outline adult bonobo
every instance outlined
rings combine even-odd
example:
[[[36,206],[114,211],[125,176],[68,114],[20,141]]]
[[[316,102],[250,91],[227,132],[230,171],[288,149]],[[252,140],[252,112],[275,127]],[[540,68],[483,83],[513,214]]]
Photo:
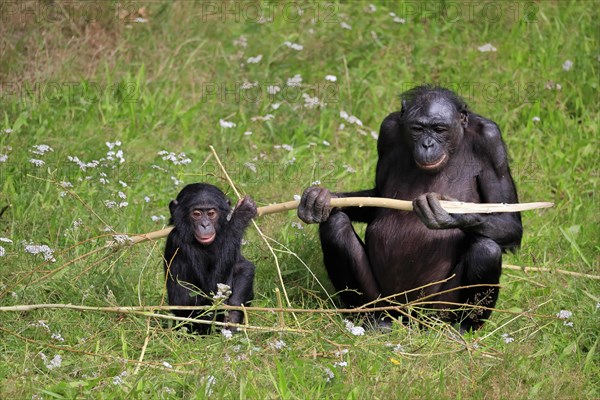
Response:
[[[522,235],[520,213],[448,215],[440,206],[439,199],[456,199],[467,202],[490,203],[518,203],[515,186],[509,170],[506,151],[499,129],[495,123],[467,110],[466,104],[450,90],[428,86],[420,86],[402,94],[402,109],[387,116],[381,125],[378,143],[378,159],[374,189],[347,193],[331,193],[325,188],[309,187],[303,194],[297,215],[306,223],[320,223],[319,229],[326,268],[335,287],[341,294],[342,301],[352,308],[382,297],[410,291],[397,297],[396,301],[406,302],[443,291],[448,291],[426,300],[493,307],[498,297],[498,286],[478,286],[457,290],[450,290],[461,286],[499,284],[502,252],[519,247]],[[329,198],[351,196],[382,197],[413,200],[414,212],[377,208],[358,208],[330,209]],[[468,307],[461,311],[442,313],[449,322],[459,322],[461,331],[478,329],[492,312],[487,309]],[[368,223],[364,243],[356,234],[352,225],[352,221]],[[446,282],[415,289],[449,278]],[[439,304],[435,308],[460,308]]]
[[[230,203],[226,196],[215,186],[203,183],[194,183],[186,186],[169,205],[171,214],[170,224],[175,225],[167,240],[164,256],[164,263],[169,304],[187,306],[212,304],[213,300],[229,295],[226,304],[239,306],[253,300],[253,283],[255,266],[241,255],[241,241],[245,230],[257,212],[255,202],[249,197],[240,200],[232,213]],[[214,315],[202,311],[174,310],[176,316],[212,320]],[[215,319],[229,323],[243,323],[243,315],[242,311],[229,311],[228,316],[224,318],[219,314]],[[190,326],[198,333],[209,333],[210,325],[197,323]]]

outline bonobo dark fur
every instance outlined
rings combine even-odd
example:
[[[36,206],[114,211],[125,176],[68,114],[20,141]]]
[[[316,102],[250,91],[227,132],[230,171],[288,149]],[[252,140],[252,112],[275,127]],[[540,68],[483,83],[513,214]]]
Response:
[[[498,298],[502,255],[503,251],[515,249],[520,245],[522,234],[520,213],[476,214],[449,214],[440,206],[439,199],[452,199],[480,203],[517,203],[518,199],[514,183],[510,173],[506,151],[499,128],[494,122],[467,110],[467,105],[449,89],[420,85],[402,95],[402,109],[387,116],[381,125],[377,148],[378,154],[374,188],[355,192],[331,193],[325,188],[311,187],[305,190],[297,214],[306,223],[320,223],[319,231],[327,272],[346,306],[356,307],[383,297],[397,295],[395,301],[408,302],[427,296],[428,306],[440,309],[440,316],[451,323],[460,323],[461,331],[478,329],[488,317]],[[341,210],[329,207],[330,198],[351,196],[382,197],[413,200],[414,212],[400,211],[382,208],[352,207]],[[364,243],[354,230],[352,222],[368,223]],[[464,307],[458,310],[463,303],[488,308]],[[469,285],[484,285],[457,290],[452,289]]]
[[[188,184],[170,204],[171,217],[170,222],[174,227],[167,239],[164,256],[167,292],[170,305],[209,305],[213,303],[213,297],[219,293],[217,284],[227,284],[232,292],[225,303],[232,305],[247,305],[253,298],[253,285],[255,266],[241,255],[241,242],[245,230],[256,213],[256,205],[250,197],[246,197],[240,201],[232,213],[229,200],[217,187],[204,183]],[[204,320],[216,319],[230,323],[243,323],[243,314],[239,311],[230,311],[227,317],[201,311],[175,310],[174,315],[182,317],[200,318]],[[197,333],[209,333],[211,324],[194,323],[190,326]],[[221,286],[222,291],[227,289]]]

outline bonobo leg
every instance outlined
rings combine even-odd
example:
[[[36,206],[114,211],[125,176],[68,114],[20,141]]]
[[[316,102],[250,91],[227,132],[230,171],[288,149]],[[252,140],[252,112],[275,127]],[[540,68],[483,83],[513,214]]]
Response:
[[[479,236],[473,238],[454,271],[458,279],[449,281],[442,291],[457,286],[457,282],[461,286],[488,284],[498,285],[500,279],[502,254],[501,247],[491,239]],[[493,308],[498,298],[499,290],[498,286],[479,286],[461,290],[460,297],[463,304]],[[481,327],[492,311],[488,309],[472,308],[468,307],[465,311],[458,313],[455,321],[460,323],[461,332],[475,330]]]
[[[345,305],[349,307],[357,307],[377,299],[380,294],[379,287],[372,272],[364,244],[356,233],[348,216],[343,211],[333,211],[327,221],[320,223],[319,229],[324,258],[324,263],[327,269],[329,276],[337,291],[341,291],[340,296]]]
[[[227,302],[228,305],[238,306],[243,305],[249,305],[249,303],[254,297],[253,284],[254,280],[255,268],[254,264],[247,260],[243,259],[234,266],[232,280],[227,284],[231,287],[232,293]],[[242,311],[230,310],[225,320],[225,322],[237,324],[242,324],[243,322],[244,316]]]

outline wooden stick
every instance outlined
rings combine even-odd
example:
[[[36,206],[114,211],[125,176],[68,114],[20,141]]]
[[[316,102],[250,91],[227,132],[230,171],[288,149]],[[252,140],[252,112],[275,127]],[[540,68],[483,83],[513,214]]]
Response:
[[[514,204],[496,203],[473,203],[453,201],[440,200],[440,204],[445,211],[454,214],[483,213],[512,212],[516,212],[553,207],[554,203],[548,202],[518,203]],[[332,198],[330,202],[332,207],[379,207],[407,211],[413,211],[412,201],[391,199],[387,198],[363,197],[348,197],[346,198]],[[299,201],[295,200],[282,203],[274,204],[257,208],[257,215],[260,216],[292,210],[298,208]],[[172,227],[148,233],[130,237],[130,243],[134,244],[150,240],[160,239],[166,237],[172,229]],[[115,242],[110,242],[108,246],[113,247]]]

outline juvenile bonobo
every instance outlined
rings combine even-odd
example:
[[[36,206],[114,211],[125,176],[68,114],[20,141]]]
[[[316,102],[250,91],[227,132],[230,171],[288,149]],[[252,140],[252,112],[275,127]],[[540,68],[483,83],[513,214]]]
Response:
[[[401,111],[390,114],[382,123],[378,143],[378,157],[374,189],[345,193],[330,193],[326,188],[310,187],[304,191],[298,211],[299,218],[308,223],[320,223],[319,230],[325,263],[329,276],[337,290],[352,289],[341,293],[341,298],[347,306],[356,307],[381,297],[390,296],[449,278],[446,282],[436,284],[398,296],[395,301],[406,302],[462,286],[500,283],[502,252],[518,248],[523,234],[520,213],[474,214],[449,214],[440,207],[439,199],[484,203],[518,203],[517,193],[509,169],[505,147],[499,129],[495,123],[467,110],[466,104],[450,90],[428,86],[419,86],[403,94]],[[413,200],[414,212],[377,208],[355,207],[332,210],[329,204],[330,197],[366,196]],[[442,293],[426,300],[493,307],[498,297],[498,286],[479,286]],[[455,310],[447,313],[441,313],[448,322],[459,323],[461,331],[478,329],[491,314],[490,310],[446,305],[438,304],[434,308]],[[368,223],[364,243],[353,230],[352,222]]]
[[[225,303],[231,305],[247,305],[253,298],[253,285],[255,266],[241,255],[241,242],[245,230],[257,212],[255,202],[248,196],[239,201],[228,221],[228,216],[231,212],[230,202],[221,190],[212,185],[204,183],[196,183],[185,186],[169,206],[171,214],[170,224],[174,226],[167,239],[164,256],[164,263],[169,305],[212,305],[214,295],[220,295],[228,289],[222,286],[218,289],[217,284],[225,284],[229,286],[231,294]],[[228,323],[243,323],[243,315],[242,311],[229,311],[227,317],[201,311],[174,310],[175,316],[224,321]],[[210,332],[210,324],[193,323],[191,327],[193,331],[203,334]]]

